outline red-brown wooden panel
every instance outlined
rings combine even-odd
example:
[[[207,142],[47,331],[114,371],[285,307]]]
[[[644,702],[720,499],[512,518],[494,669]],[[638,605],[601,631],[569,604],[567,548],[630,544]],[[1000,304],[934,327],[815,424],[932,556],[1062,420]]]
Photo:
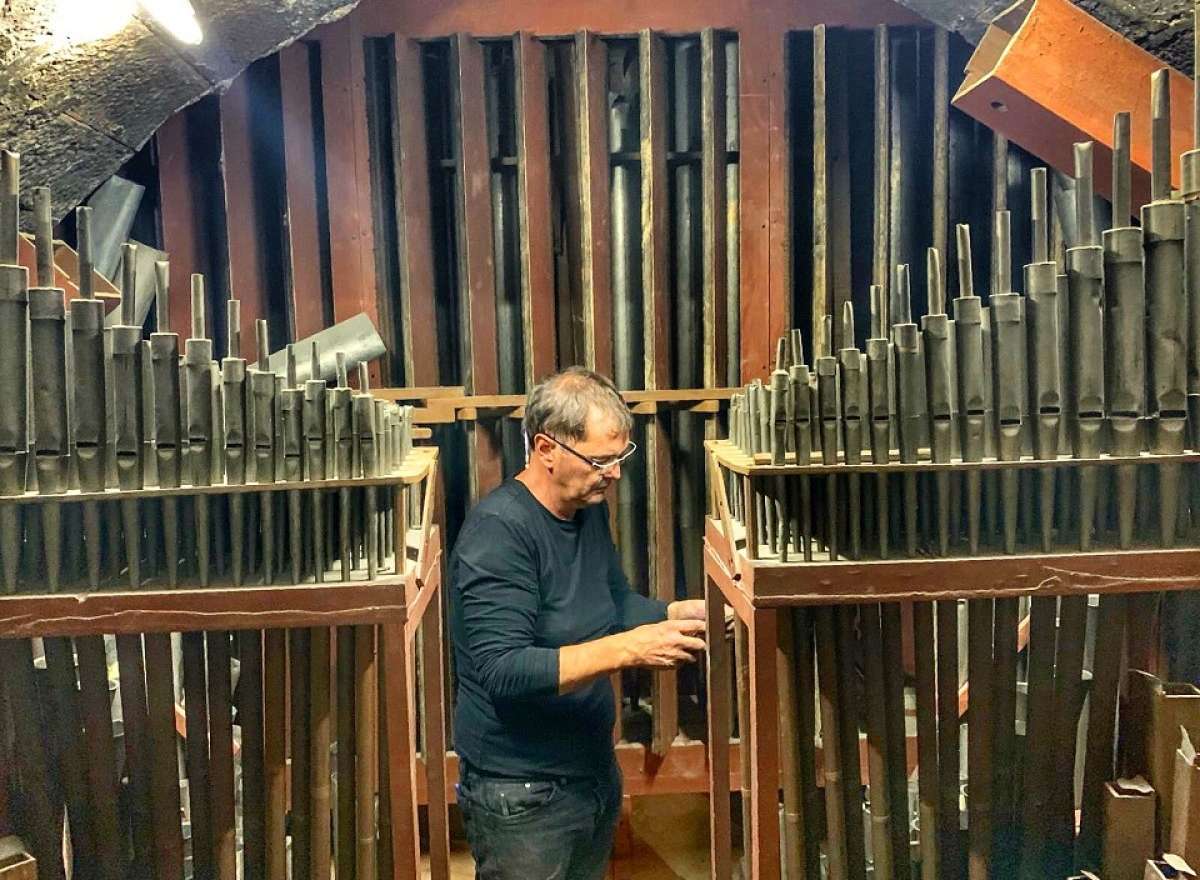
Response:
[[[495,394],[499,391],[497,343],[494,239],[490,181],[490,156],[488,143],[482,45],[469,35],[459,34],[452,41],[452,71],[457,95],[458,153],[457,183],[459,236],[458,240],[463,341],[469,360],[465,377],[468,393]],[[502,475],[500,451],[493,424],[478,422],[469,427],[475,497],[481,497],[501,482]]]
[[[304,42],[296,42],[279,53],[280,94],[282,107],[283,151],[286,186],[285,258],[290,260],[292,338],[299,339],[313,334],[325,327],[320,257],[321,247],[316,188],[317,172],[313,123],[313,101],[311,77],[311,45]]]
[[[406,384],[419,386],[438,385],[438,342],[436,326],[427,150],[424,108],[424,83],[421,66],[421,47],[416,41],[397,35],[395,39],[395,68],[393,130],[398,232],[400,242],[401,316],[405,358],[404,375]]]
[[[482,48],[480,43],[468,35],[459,34],[453,40],[454,75],[457,83],[459,144],[458,173],[460,282],[462,289],[463,338],[470,361],[466,381],[468,394],[496,394],[499,390],[496,339],[495,264],[489,157]]]
[[[788,78],[785,53],[786,33],[769,31],[762,46],[770,73],[764,82],[768,113],[768,166],[769,170],[767,227],[768,233],[770,315],[766,341],[768,352],[773,353],[774,341],[792,326],[792,270],[790,153],[788,147],[786,84]],[[747,56],[742,54],[742,64],[746,63]]]
[[[359,17],[347,16],[323,32],[321,38],[321,67],[330,235],[330,252],[335,321],[341,321],[363,311],[379,326],[368,142],[363,41]],[[379,384],[379,365],[372,364],[371,384]]]
[[[645,343],[645,387],[651,391],[669,384],[671,352],[669,266],[668,173],[666,150],[668,99],[666,79],[666,50],[661,37],[649,31],[642,31],[639,40],[641,163],[643,304]],[[647,427],[647,515],[649,522],[649,574],[651,595],[666,602],[675,599],[675,524],[673,489],[674,471],[672,448],[666,428],[670,413],[654,415]],[[677,674],[671,671],[653,676],[653,729],[651,750],[660,757],[666,754],[678,734]]]
[[[514,40],[516,90],[519,109],[517,127],[521,245],[522,308],[526,385],[528,389],[539,379],[553,372],[557,363],[555,326],[553,260],[550,209],[550,160],[545,48],[541,42],[527,33],[521,33]]]
[[[770,368],[774,345],[772,337],[770,261],[770,164],[769,160],[771,112],[769,101],[769,83],[772,73],[772,35],[756,27],[742,32],[739,55],[739,184],[740,194],[739,219],[740,249],[739,253],[741,324],[741,372],[744,380],[765,376]],[[782,60],[773,69],[782,70]],[[783,36],[776,35],[781,46]]]
[[[263,238],[258,232],[259,223],[268,219],[259,217],[255,202],[252,128],[254,124],[249,73],[243,72],[220,99],[221,141],[221,170],[224,192],[228,255],[227,266],[231,295],[241,301],[241,324],[250,331],[241,333],[243,357],[253,360],[256,356],[255,321],[267,314],[267,299],[264,274]],[[214,268],[225,261],[218,253],[213,261]],[[217,346],[218,351],[225,350],[222,340]]]
[[[182,111],[170,117],[156,133],[163,246],[169,255],[171,267],[169,302],[170,323],[173,330],[185,334],[190,326],[191,305],[190,296],[190,274],[198,270],[197,235],[192,169],[188,147],[187,114]]]
[[[607,135],[607,48],[602,40],[586,31],[575,34],[575,53],[579,143],[581,223],[581,250],[585,365],[606,375],[611,375],[613,370],[611,269],[610,256],[610,188]]]
[[[644,30],[639,39],[640,96],[642,231],[642,279],[645,337],[645,388],[652,391],[670,385],[670,358],[669,223],[668,169],[666,165],[667,101],[665,47],[660,36]]]
[[[823,21],[831,26],[869,27],[877,22],[915,25],[927,22],[898,4],[869,0],[691,0],[687,2],[665,2],[661,0],[622,0],[618,2],[597,2],[593,0],[560,0],[550,3],[540,0],[458,0],[446,3],[432,3],[427,0],[364,0],[354,15],[363,19],[366,33],[401,32],[415,37],[438,36],[469,28],[478,35],[506,35],[522,29],[546,36],[560,35],[584,28],[601,33],[630,34],[645,28],[671,33],[696,33],[709,26],[742,30],[755,26],[782,35],[788,30],[806,30]]]

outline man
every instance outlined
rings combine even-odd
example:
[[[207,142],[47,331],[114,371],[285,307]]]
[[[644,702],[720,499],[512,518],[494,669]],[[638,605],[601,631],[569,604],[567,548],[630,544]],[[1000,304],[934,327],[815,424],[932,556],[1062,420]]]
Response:
[[[622,572],[609,529],[604,491],[621,476],[621,465],[637,448],[630,441],[631,415],[611,381],[575,366],[543,381],[529,394],[523,426],[529,451],[526,469],[491,493],[470,513],[460,533],[449,564],[450,618],[458,682],[454,743],[460,759],[459,801],[480,880],[593,880],[605,874],[620,809],[621,780],[613,749],[614,697],[608,675],[632,667],[666,668],[692,661],[703,648],[704,600],[663,603],[634,593]]]

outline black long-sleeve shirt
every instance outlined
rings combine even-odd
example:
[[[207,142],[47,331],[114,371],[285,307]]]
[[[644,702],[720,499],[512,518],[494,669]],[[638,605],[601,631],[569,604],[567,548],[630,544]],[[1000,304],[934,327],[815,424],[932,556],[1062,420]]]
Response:
[[[610,533],[605,505],[583,508],[570,520],[561,520],[544,507],[519,480],[507,480],[471,511],[460,533],[449,563],[450,628],[454,646],[458,689],[453,743],[458,754],[482,773],[515,778],[590,776],[607,767],[612,758],[613,692],[607,676],[566,694],[558,695],[559,647],[586,642],[666,617],[666,604],[634,593],[623,574]]]

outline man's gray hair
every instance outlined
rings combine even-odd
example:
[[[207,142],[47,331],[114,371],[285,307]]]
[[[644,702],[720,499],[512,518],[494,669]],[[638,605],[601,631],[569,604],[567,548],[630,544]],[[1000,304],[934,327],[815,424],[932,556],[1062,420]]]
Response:
[[[540,433],[559,438],[579,441],[586,437],[587,419],[593,408],[614,421],[621,433],[629,433],[632,428],[632,415],[614,384],[606,377],[580,366],[572,366],[542,380],[529,392],[523,423],[526,441],[531,444],[534,436]]]

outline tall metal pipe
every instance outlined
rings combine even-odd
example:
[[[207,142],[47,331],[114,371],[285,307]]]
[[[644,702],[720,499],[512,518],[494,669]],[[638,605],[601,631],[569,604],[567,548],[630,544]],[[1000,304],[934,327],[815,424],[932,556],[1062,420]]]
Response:
[[[1183,202],[1170,198],[1170,126],[1171,114],[1168,71],[1162,68],[1151,76],[1152,130],[1152,193],[1155,200],[1142,208],[1149,343],[1147,357],[1152,395],[1151,412],[1154,417],[1151,447],[1155,453],[1170,454],[1184,451],[1187,406],[1187,336],[1188,304],[1185,297],[1184,252],[1185,211]],[[1177,464],[1163,464],[1158,469],[1159,482],[1160,540],[1163,546],[1173,546],[1176,534],[1181,470]]]

